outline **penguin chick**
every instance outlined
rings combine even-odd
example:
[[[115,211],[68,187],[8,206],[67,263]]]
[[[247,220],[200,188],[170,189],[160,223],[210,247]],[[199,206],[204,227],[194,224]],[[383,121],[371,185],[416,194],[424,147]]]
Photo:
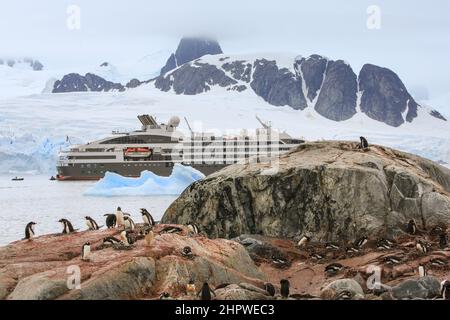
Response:
[[[190,259],[193,259],[194,257],[194,255],[191,248],[188,246],[186,246],[182,249],[181,254],[184,258]]]
[[[151,230],[146,230],[145,233],[145,241],[147,246],[151,246],[154,240],[154,232]]]

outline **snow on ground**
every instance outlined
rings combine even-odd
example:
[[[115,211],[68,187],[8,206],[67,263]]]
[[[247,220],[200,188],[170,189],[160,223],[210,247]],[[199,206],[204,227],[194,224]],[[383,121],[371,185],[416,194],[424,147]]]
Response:
[[[108,197],[115,196],[133,196],[178,195],[182,193],[188,186],[194,182],[204,178],[203,174],[197,170],[191,167],[175,164],[172,174],[168,177],[157,176],[153,172],[147,171],[142,172],[140,178],[127,178],[115,173],[108,172],[103,179],[99,180],[96,184],[87,190],[83,195],[96,196],[104,196]]]
[[[436,161],[450,162],[450,124],[432,117],[419,109],[419,118],[398,128],[394,128],[371,119],[363,114],[358,114],[346,121],[337,122],[326,119],[310,108],[303,110],[295,110],[289,107],[276,107],[268,104],[249,89],[241,93],[227,91],[222,88],[214,88],[210,92],[193,96],[179,95],[159,91],[150,84],[126,92],[118,93],[97,93],[37,94],[12,98],[0,98],[0,173],[6,173],[22,171],[37,171],[54,175],[57,151],[71,143],[86,142],[109,136],[112,130],[132,130],[141,128],[136,116],[145,113],[155,115],[158,121],[167,121],[173,115],[178,115],[181,119],[187,117],[195,131],[204,131],[222,134],[237,132],[244,128],[252,130],[260,126],[254,117],[257,115],[266,121],[271,121],[274,128],[287,132],[293,136],[302,137],[308,140],[339,139],[358,140],[360,135],[367,137],[370,142],[377,143],[418,154]],[[182,120],[180,130],[187,132],[186,123]]]

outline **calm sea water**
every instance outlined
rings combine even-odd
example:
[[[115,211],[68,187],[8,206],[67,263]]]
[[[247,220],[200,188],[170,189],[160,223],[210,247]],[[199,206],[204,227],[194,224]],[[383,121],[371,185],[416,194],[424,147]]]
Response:
[[[86,229],[84,217],[88,215],[95,219],[99,225],[104,225],[104,214],[113,212],[119,205],[124,212],[129,212],[136,222],[141,222],[141,216],[138,208],[147,208],[152,214],[156,220],[160,219],[170,204],[175,200],[177,196],[103,197],[83,196],[83,192],[95,183],[91,181],[64,182],[50,181],[48,176],[23,176],[25,181],[11,181],[12,176],[0,176],[0,245],[5,245],[13,241],[22,239],[24,235],[24,230],[27,223],[33,221],[37,223],[35,227],[36,235],[61,232],[62,226],[57,221],[62,218],[70,219],[75,228]]]

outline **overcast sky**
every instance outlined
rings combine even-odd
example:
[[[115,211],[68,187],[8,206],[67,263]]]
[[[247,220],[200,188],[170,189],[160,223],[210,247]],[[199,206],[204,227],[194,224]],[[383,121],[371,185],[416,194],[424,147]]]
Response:
[[[253,0],[174,0],[170,1],[136,0],[2,0],[0,8],[0,56],[32,56],[42,59],[45,65],[66,67],[109,61],[131,60],[164,49],[174,50],[180,37],[186,34],[204,34],[217,37],[225,53],[263,52],[292,52],[304,55],[319,53],[335,59],[341,58],[351,63],[356,73],[367,62],[385,66],[397,72],[411,90],[425,94],[426,88],[433,97],[450,91],[450,0],[421,1],[413,0],[327,0],[279,0],[275,1]],[[80,30],[70,30],[67,26],[67,9],[69,5],[77,5],[81,10]],[[381,29],[367,29],[368,9],[370,5],[378,5],[381,10]]]

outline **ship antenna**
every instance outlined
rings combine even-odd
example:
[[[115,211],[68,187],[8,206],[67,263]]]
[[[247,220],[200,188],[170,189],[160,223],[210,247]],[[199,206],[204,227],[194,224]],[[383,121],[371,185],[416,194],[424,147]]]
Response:
[[[271,124],[269,121],[268,124],[263,122],[258,116],[259,115],[256,115],[256,119],[260,122],[263,127],[268,130],[269,129],[271,128]]]
[[[195,134],[194,133],[186,117],[184,117],[184,120],[186,121],[189,131],[190,129],[191,134]]]

